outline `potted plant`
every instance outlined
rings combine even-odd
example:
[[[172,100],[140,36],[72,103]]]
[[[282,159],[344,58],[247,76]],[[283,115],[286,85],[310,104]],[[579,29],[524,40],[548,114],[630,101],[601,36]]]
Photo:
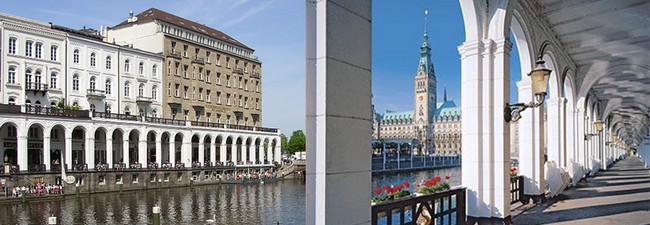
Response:
[[[443,179],[439,176],[434,177],[422,183],[417,185],[418,189],[417,193],[416,191],[416,196],[430,194],[440,191],[448,190],[450,189],[450,185],[449,181],[451,177],[452,176],[446,175],[444,181],[441,180]]]
[[[403,183],[395,186],[393,185],[389,186],[384,184],[383,188],[379,187],[374,190],[374,195],[372,199],[371,200],[372,205],[383,202],[389,200],[393,200],[412,195],[411,194],[408,190],[405,190],[410,187],[410,184],[407,180]]]
[[[516,177],[518,174],[517,167],[511,167],[509,171],[510,171],[510,176],[512,177]]]

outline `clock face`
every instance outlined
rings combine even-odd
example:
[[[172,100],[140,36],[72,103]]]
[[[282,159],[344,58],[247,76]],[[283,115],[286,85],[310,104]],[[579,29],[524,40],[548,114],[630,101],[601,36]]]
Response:
[[[419,101],[423,101],[424,97],[423,99],[423,96],[419,96]]]

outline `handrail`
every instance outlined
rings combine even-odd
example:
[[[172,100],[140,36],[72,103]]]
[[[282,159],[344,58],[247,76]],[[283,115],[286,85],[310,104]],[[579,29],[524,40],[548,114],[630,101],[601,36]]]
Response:
[[[524,195],[523,176],[512,176],[514,177],[510,177],[510,194],[511,204],[524,200],[523,195],[524,197]]]
[[[387,225],[392,225],[396,219],[398,224],[415,224],[419,217],[426,211],[431,219],[427,224],[465,224],[466,216],[466,187],[457,187],[446,191],[433,193],[428,195],[405,197],[395,200],[390,200],[373,205],[371,209],[371,221],[372,225],[377,225],[381,218],[382,222],[385,219]],[[398,218],[393,218],[395,216]]]

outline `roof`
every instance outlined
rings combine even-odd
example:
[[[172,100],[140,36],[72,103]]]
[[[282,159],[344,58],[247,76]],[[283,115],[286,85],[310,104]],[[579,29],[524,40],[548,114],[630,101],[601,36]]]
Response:
[[[461,108],[457,106],[454,101],[446,101],[442,102],[437,102],[437,106],[435,114],[436,118],[441,116],[450,115],[454,115],[461,116]],[[387,110],[382,113],[377,113],[377,118],[380,120],[395,120],[404,119],[413,120],[413,111],[391,111]]]
[[[238,41],[226,34],[220,31],[196,22],[191,21],[186,19],[163,11],[155,8],[150,8],[135,16],[138,18],[135,22],[129,22],[128,19],[122,22],[111,28],[112,29],[127,25],[133,23],[142,24],[157,20],[163,21],[195,32],[203,34],[234,45],[251,50],[254,50],[249,47]]]
[[[405,119],[408,120],[412,120],[413,118],[413,111],[399,111],[401,112],[388,111],[388,110],[383,113],[382,120],[401,120]]]

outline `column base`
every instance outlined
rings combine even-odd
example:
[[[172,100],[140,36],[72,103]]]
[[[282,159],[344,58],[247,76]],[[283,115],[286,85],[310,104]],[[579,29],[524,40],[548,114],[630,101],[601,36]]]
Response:
[[[513,224],[512,219],[511,221],[511,216],[507,216],[506,218],[486,217],[477,217],[467,216],[467,220],[466,224],[471,225],[475,224],[484,225],[509,225]]]
[[[545,195],[541,194],[539,195],[524,195],[522,201],[521,199],[522,204],[528,204],[532,199],[532,203],[537,204],[544,202],[546,200]]]

